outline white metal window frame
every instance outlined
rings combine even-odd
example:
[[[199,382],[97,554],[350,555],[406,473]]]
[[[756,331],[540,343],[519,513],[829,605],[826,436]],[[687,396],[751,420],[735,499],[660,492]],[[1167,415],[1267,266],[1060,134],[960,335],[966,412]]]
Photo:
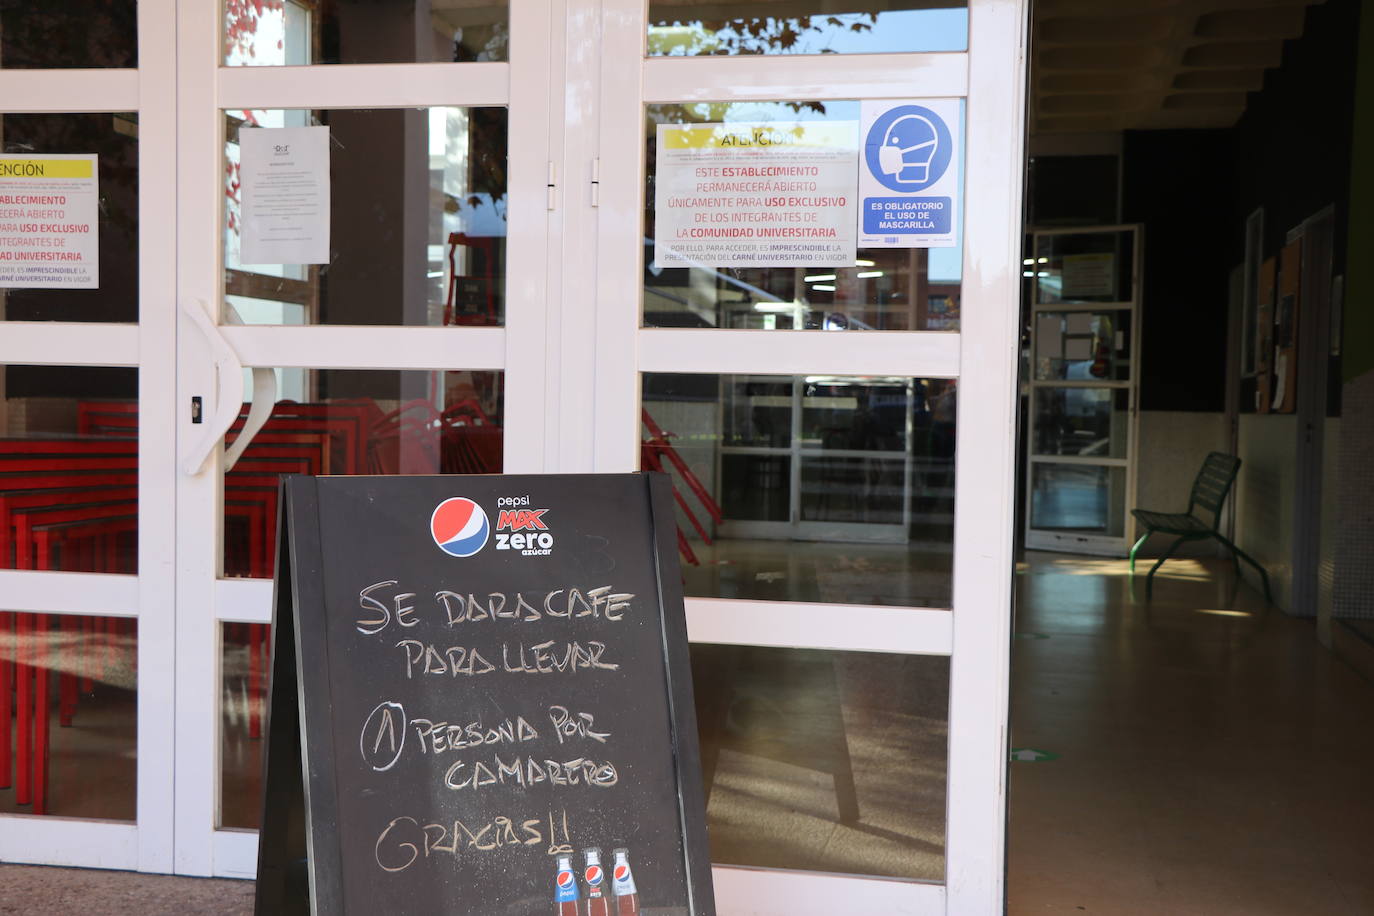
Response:
[[[1124,555],[1134,540],[1134,524],[1127,511],[1135,503],[1138,475],[1138,450],[1143,252],[1143,227],[1138,224],[1113,225],[1032,230],[1032,250],[1037,250],[1039,238],[1130,232],[1132,257],[1131,300],[1100,302],[1040,303],[1038,283],[1032,282],[1030,357],[1027,379],[1027,431],[1024,455],[1027,471],[1023,514],[1026,547],[1114,556]],[[1034,376],[1038,329],[1037,316],[1046,313],[1072,313],[1076,312],[1127,312],[1130,331],[1129,378],[1124,380],[1037,380]],[[1042,455],[1035,452],[1037,390],[1071,388],[1125,390],[1128,398],[1125,455],[1120,457]],[[1098,535],[1080,531],[1033,528],[1032,507],[1035,468],[1048,465],[1074,465],[1096,468],[1124,468],[1122,499],[1123,532],[1120,536]]]

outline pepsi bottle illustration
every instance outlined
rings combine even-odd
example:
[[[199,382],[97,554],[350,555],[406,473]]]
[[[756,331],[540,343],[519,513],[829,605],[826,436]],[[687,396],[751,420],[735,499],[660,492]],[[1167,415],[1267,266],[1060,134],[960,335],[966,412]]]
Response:
[[[557,857],[557,869],[555,881],[555,916],[579,916],[579,892],[577,880],[571,862],[571,856],[566,856]]]
[[[616,916],[640,916],[640,901],[630,865],[628,861],[628,849],[618,848],[613,851],[613,877],[612,884],[616,901]]]
[[[609,895],[605,880],[604,870],[601,865],[599,848],[594,847],[583,850],[585,862],[584,877],[587,887],[587,903],[586,916],[610,916]]]

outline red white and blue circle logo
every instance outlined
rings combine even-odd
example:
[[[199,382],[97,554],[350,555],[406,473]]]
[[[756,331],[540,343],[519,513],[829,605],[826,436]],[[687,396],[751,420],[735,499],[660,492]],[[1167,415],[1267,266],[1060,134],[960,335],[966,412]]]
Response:
[[[630,872],[629,866],[623,865],[616,865],[613,874],[616,881],[622,883],[628,879]]]
[[[575,877],[573,871],[565,871],[558,872],[557,879],[557,884],[560,889],[565,890],[572,889],[575,885]]]
[[[603,873],[602,868],[598,865],[590,865],[585,870],[585,879],[589,886],[595,887],[599,885],[603,878]]]
[[[479,552],[489,540],[490,524],[486,513],[475,501],[462,497],[454,497],[445,500],[436,507],[431,518],[431,533],[436,545],[445,552],[456,557],[470,557]]]

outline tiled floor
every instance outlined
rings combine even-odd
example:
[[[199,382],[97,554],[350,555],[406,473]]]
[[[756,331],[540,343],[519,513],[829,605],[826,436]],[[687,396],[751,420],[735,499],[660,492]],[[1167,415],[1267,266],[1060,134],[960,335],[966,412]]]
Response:
[[[1010,914],[1066,913],[1143,914],[1353,914],[1374,912],[1374,785],[1374,686],[1316,644],[1314,625],[1271,609],[1248,587],[1233,595],[1229,563],[1172,559],[1156,578],[1153,601],[1146,602],[1141,579],[1133,593],[1124,562],[1031,553],[1019,570],[1018,638],[1013,647],[1012,746],[1042,750],[1058,757],[1011,764],[1008,892]]]

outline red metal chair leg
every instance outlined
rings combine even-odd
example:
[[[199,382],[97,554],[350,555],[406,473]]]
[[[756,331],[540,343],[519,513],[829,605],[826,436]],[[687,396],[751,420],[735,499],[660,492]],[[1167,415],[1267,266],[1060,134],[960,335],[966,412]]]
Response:
[[[32,653],[30,644],[33,614],[18,612],[16,624],[16,661],[15,668],[17,716],[15,799],[17,804],[26,805],[31,803],[32,748],[31,744],[32,720],[31,670],[29,663]]]
[[[33,769],[32,780],[33,814],[47,814],[47,783],[49,748],[49,701],[51,653],[50,615],[36,615],[35,648],[33,669],[35,678],[34,701],[35,707]]]
[[[14,638],[14,613],[4,611],[0,616],[0,788],[10,788],[12,780],[13,758],[12,749],[14,660],[16,649]]]

